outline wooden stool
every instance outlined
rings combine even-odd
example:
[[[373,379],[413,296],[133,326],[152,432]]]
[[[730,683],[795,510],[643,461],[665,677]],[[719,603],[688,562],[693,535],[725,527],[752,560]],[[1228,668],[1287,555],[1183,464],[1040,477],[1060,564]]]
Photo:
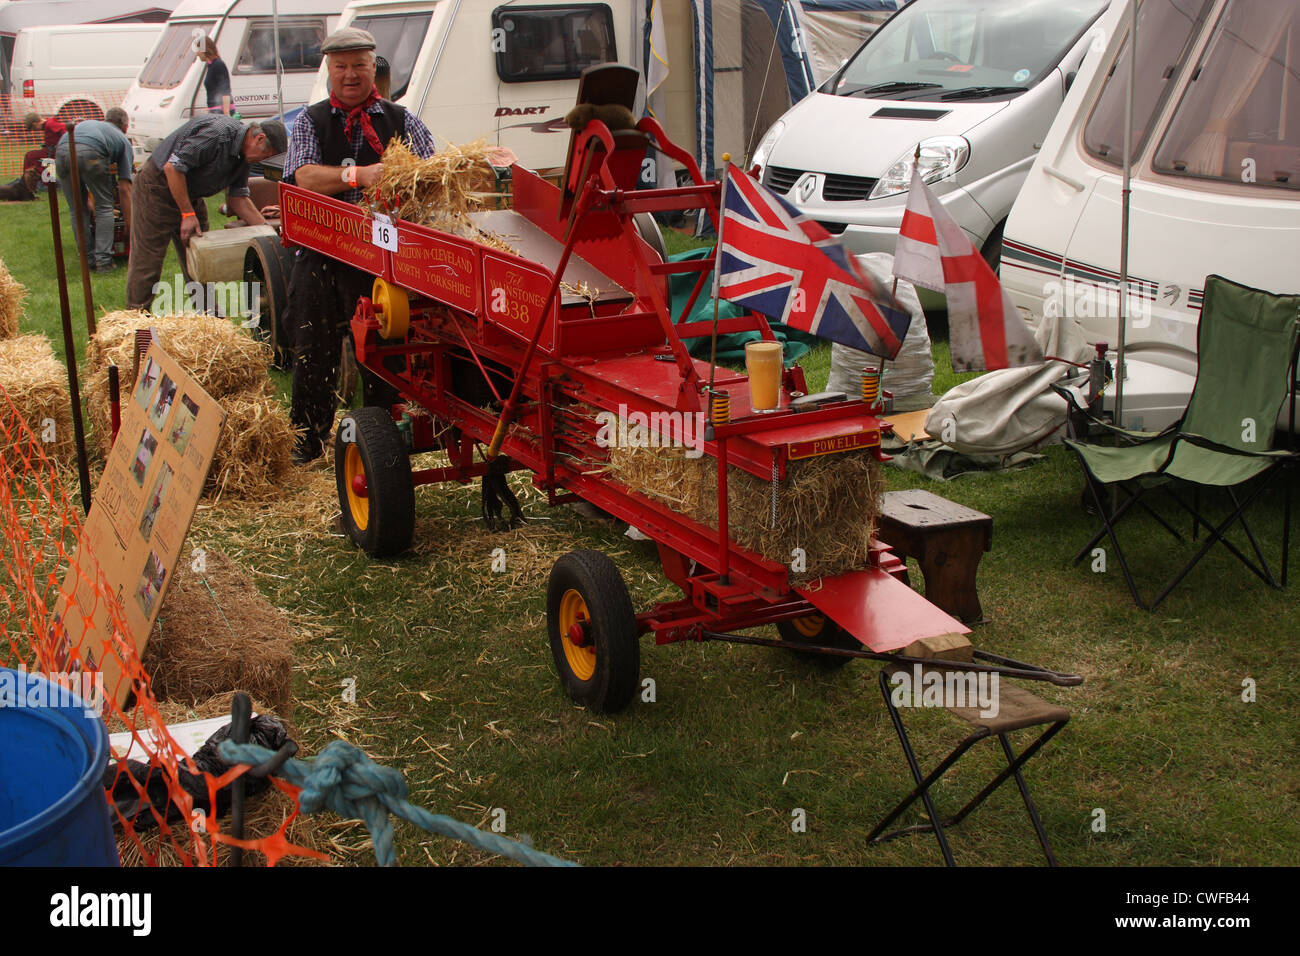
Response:
[[[925,582],[927,601],[968,623],[978,623],[984,619],[976,588],[976,571],[983,553],[991,549],[992,517],[922,490],[887,491],[877,533],[901,558],[914,557],[920,565]]]

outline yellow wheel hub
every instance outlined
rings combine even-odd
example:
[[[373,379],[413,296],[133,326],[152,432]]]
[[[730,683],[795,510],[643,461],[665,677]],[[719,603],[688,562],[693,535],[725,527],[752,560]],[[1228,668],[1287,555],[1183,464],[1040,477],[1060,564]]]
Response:
[[[559,625],[565,655],[568,665],[576,677],[584,682],[590,680],[594,675],[596,663],[596,652],[591,643],[579,644],[575,643],[572,634],[573,628],[591,620],[584,600],[577,590],[569,589],[562,595],[559,611]]]
[[[400,339],[405,337],[409,329],[410,320],[409,299],[405,290],[387,283],[383,278],[376,278],[373,284],[371,300],[376,311],[382,337],[386,339]]]
[[[347,445],[344,463],[348,505],[353,522],[358,530],[364,531],[368,525],[369,510],[368,489],[364,466],[359,450],[355,442]]]
[[[799,633],[805,637],[812,638],[819,636],[825,627],[825,619],[823,615],[813,614],[804,617],[795,619],[791,622]]]

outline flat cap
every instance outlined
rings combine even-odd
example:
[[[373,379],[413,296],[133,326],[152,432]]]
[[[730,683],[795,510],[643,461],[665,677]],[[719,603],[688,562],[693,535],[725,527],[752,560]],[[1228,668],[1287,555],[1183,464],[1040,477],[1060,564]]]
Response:
[[[359,50],[375,50],[376,42],[372,34],[359,28],[344,28],[330,35],[321,45],[321,53],[325,54]]]

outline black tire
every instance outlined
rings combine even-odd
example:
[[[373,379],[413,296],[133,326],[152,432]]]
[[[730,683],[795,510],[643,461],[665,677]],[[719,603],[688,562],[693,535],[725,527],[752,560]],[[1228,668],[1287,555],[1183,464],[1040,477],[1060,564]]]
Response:
[[[271,347],[274,367],[283,370],[291,368],[292,358],[283,324],[287,301],[287,286],[293,263],[293,251],[285,248],[275,236],[262,236],[253,241],[246,252],[244,263],[244,282],[258,284],[260,309],[257,324],[249,327],[252,333]]]
[[[414,526],[414,491],[406,445],[388,410],[376,407],[365,407],[350,413],[341,420],[335,439],[335,472],[343,528],[355,544],[373,557],[386,557],[404,552],[412,542]],[[358,473],[364,477],[366,488],[363,496],[351,484]]]
[[[566,554],[553,565],[547,587],[547,614],[550,647],[566,694],[577,703],[602,713],[614,713],[627,708],[639,686],[640,651],[635,614],[622,576],[610,558],[596,551],[582,550]],[[586,646],[574,645],[563,631],[575,620],[586,623]]]
[[[995,274],[1000,272],[1000,264],[1002,256],[1005,221],[1003,219],[988,236],[981,250],[981,254]]]
[[[789,643],[798,643],[852,650],[861,650],[864,646],[847,631],[822,615],[814,614],[794,621],[780,621],[777,625],[780,638]],[[855,659],[847,656],[831,655],[813,651],[792,651],[796,656],[828,671],[838,670]]]

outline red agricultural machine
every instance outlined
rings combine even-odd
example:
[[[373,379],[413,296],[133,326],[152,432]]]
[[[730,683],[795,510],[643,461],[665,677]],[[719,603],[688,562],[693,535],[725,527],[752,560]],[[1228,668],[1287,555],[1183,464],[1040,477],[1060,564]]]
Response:
[[[385,238],[375,235],[373,218],[357,207],[285,184],[279,186],[284,240],[325,253],[375,275],[373,296],[360,301],[351,325],[357,361],[399,390],[404,402],[391,409],[368,407],[350,413],[336,435],[337,482],[345,529],[371,555],[397,554],[411,544],[415,486],[485,477],[485,519],[495,517],[494,488],[508,471],[527,470],[552,505],[583,500],[638,528],[656,542],[664,573],[683,596],[637,613],[614,562],[595,551],[570,552],[556,561],[548,586],[549,641],[568,695],[599,711],[626,707],[639,687],[639,636],[651,632],[658,644],[713,638],[784,647],[839,663],[855,657],[907,662],[901,652],[924,639],[969,631],[903,583],[904,563],[875,541],[866,567],[793,586],[789,567],[737,544],[729,533],[728,468],[741,469],[779,491],[791,463],[803,457],[869,451],[880,458],[880,405],[807,394],[802,368],[783,371],[781,409],[766,415],[752,411],[748,377],[692,358],[682,339],[751,330],[775,339],[762,315],[674,325],[665,293],[669,274],[696,273],[692,302],[703,292],[714,258],[666,263],[638,229],[637,217],[661,211],[698,209],[718,223],[721,184],[705,180],[692,156],[671,143],[658,123],[648,118],[617,132],[596,118],[573,134],[566,172],[559,188],[516,166],[513,170],[513,208],[471,214],[477,227],[513,238],[519,254],[397,219]],[[716,529],[592,466],[609,455],[599,437],[602,415],[640,414],[677,440],[690,415],[708,423],[702,448],[718,474]],[[579,102],[628,102],[636,73],[612,66],[585,78]],[[637,190],[636,177],[651,146],[685,166],[691,180],[686,186]],[[953,666],[1067,684],[1078,679],[976,652],[977,661]],[[409,455],[442,449],[447,465],[412,471]],[[779,640],[736,633],[774,623]]]

